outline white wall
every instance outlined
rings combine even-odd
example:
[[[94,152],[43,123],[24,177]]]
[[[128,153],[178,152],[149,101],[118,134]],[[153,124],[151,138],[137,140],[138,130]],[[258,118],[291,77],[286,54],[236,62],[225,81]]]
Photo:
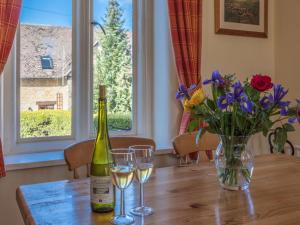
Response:
[[[276,81],[280,83],[289,89],[289,93],[288,96],[291,101],[295,101],[296,98],[300,100],[300,90],[299,86],[300,82],[300,71],[299,73],[300,59],[299,55],[300,53],[300,16],[299,12],[300,8],[300,0],[275,0],[276,4],[276,19],[275,17],[276,30],[275,37],[276,35],[275,44],[275,59]],[[297,131],[289,134],[289,138],[294,144],[300,146],[300,126],[296,124]]]
[[[236,73],[240,79],[244,79],[255,73],[269,74],[273,77],[275,76],[274,63],[274,2],[269,0],[269,36],[267,39],[261,38],[245,37],[225,35],[216,35],[214,31],[214,1],[208,0],[203,0],[203,46],[202,73],[202,77],[206,77],[210,75],[213,70],[218,69],[224,73]]]
[[[167,1],[155,0],[154,3],[154,35],[154,50],[153,55],[154,69],[153,106],[154,110],[153,111],[153,136],[157,143],[159,148],[166,149],[171,148],[171,141],[178,133],[181,113],[180,112],[180,106],[175,98],[176,91],[178,86],[177,76],[170,36],[169,27],[167,5]]]

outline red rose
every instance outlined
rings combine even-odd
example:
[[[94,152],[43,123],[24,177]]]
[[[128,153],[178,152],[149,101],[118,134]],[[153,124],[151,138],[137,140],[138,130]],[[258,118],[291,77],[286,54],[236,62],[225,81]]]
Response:
[[[251,86],[255,89],[261,92],[271,89],[273,86],[271,78],[267,75],[263,75],[257,74],[258,75],[254,75],[251,80]]]

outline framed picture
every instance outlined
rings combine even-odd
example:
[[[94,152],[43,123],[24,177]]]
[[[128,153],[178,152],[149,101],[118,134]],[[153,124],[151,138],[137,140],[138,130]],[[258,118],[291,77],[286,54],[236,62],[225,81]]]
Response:
[[[266,38],[268,37],[268,0],[215,0],[215,32],[218,34],[236,35]]]

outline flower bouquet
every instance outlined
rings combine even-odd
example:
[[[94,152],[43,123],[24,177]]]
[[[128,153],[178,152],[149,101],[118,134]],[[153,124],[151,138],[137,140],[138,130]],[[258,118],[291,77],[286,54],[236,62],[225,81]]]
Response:
[[[254,75],[250,80],[248,79],[242,83],[236,79],[235,75],[226,75],[222,76],[218,71],[213,71],[211,79],[203,81],[203,85],[211,85],[211,97],[205,96],[204,92],[202,88],[196,88],[196,84],[188,88],[181,84],[175,98],[183,101],[184,110],[190,112],[191,116],[191,120],[189,124],[188,131],[193,131],[199,127],[199,123],[204,121],[207,125],[199,130],[196,140],[197,143],[204,132],[208,132],[220,135],[221,142],[216,152],[215,162],[218,176],[221,186],[227,189],[233,190],[248,189],[251,180],[253,169],[253,157],[247,145],[249,139],[252,135],[262,132],[265,137],[276,123],[280,125],[276,129],[274,143],[276,147],[277,151],[283,151],[288,132],[294,131],[293,123],[297,121],[300,122],[300,102],[298,99],[292,107],[291,102],[283,100],[288,91],[279,84],[273,84],[271,78],[266,75]]]

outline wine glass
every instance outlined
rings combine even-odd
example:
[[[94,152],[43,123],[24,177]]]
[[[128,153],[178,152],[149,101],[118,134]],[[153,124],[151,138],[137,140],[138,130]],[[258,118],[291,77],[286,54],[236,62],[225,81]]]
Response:
[[[112,162],[110,166],[110,169],[114,185],[121,191],[121,200],[120,215],[114,217],[112,221],[113,224],[118,225],[126,225],[134,223],[134,219],[131,215],[126,215],[125,210],[125,203],[124,192],[126,188],[130,185],[132,181],[134,176],[135,166],[135,158],[134,151],[129,149],[112,149],[111,152],[112,158]]]
[[[147,145],[133,145],[135,146],[130,146],[129,149],[134,151],[135,155],[136,163],[135,178],[139,181],[140,185],[140,205],[137,207],[131,210],[131,214],[138,216],[147,216],[152,214],[153,213],[153,209],[144,205],[144,183],[146,183],[151,175],[154,165],[154,155],[153,146]]]

